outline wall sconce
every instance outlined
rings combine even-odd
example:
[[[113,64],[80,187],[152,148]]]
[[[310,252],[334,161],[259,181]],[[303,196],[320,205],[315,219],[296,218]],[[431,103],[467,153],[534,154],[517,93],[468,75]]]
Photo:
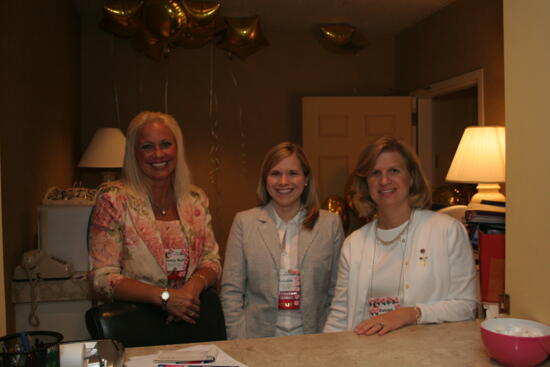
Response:
[[[501,202],[505,202],[505,196],[499,192],[500,188],[499,182],[505,182],[505,127],[499,126],[476,126],[466,128],[460,142],[446,177],[446,181],[466,183],[477,183],[477,192],[471,199],[468,210],[475,210],[472,204],[481,204],[482,200]]]
[[[120,129],[116,128],[100,128],[95,133],[92,139],[78,164],[78,167],[93,168],[118,169],[123,166],[126,138]],[[102,182],[107,182],[116,179],[117,172],[113,170],[106,170],[101,172],[101,178]]]

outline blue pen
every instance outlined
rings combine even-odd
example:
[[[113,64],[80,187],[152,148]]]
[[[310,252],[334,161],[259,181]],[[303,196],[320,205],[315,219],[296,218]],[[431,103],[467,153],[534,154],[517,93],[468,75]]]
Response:
[[[22,344],[24,353],[25,352],[30,352],[30,347],[29,343],[28,336],[27,332],[22,332],[20,333],[20,337]]]

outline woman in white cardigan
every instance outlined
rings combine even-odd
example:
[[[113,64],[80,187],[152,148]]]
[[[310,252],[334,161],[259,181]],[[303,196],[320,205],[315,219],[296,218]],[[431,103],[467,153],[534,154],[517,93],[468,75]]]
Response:
[[[350,188],[356,210],[370,222],[350,235],[343,244],[340,260],[336,287],[328,318],[324,328],[324,332],[353,330],[360,335],[381,335],[410,324],[458,321],[474,318],[477,305],[476,278],[472,253],[466,230],[462,224],[449,216],[426,210],[431,204],[431,190],[414,152],[407,146],[392,137],[384,137],[367,147],[360,157],[353,175]]]

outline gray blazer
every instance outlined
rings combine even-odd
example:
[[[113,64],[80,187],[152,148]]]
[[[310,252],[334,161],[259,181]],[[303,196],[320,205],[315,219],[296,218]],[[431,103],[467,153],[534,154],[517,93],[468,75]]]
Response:
[[[264,206],[237,213],[234,219],[227,243],[221,289],[221,298],[225,317],[228,339],[266,337],[275,336],[278,307],[278,293],[281,250],[276,224],[270,216],[268,206]],[[298,261],[301,271],[302,292],[301,309],[304,325],[304,333],[318,333],[322,330],[334,292],[340,250],[344,237],[341,221],[337,214],[322,210],[312,231],[301,229],[298,242]]]

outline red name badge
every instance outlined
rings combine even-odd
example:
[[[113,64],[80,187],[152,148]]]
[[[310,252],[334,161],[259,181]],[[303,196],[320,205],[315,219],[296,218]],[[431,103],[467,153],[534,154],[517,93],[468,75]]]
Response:
[[[295,310],[300,309],[301,283],[300,274],[299,270],[280,270],[279,293],[279,299],[278,306],[279,310]]]

